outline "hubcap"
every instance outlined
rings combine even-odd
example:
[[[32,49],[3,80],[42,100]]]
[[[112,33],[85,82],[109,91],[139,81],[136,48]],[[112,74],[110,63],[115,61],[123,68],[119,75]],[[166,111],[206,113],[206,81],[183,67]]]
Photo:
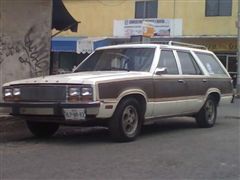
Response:
[[[126,135],[130,137],[134,135],[137,129],[138,123],[138,114],[136,108],[131,105],[130,105],[126,107],[123,112],[122,117],[122,121],[123,129]]]
[[[214,102],[209,100],[210,101],[207,101],[205,108],[205,113],[207,114],[205,114],[209,124],[213,124],[214,123],[215,113],[215,109]]]

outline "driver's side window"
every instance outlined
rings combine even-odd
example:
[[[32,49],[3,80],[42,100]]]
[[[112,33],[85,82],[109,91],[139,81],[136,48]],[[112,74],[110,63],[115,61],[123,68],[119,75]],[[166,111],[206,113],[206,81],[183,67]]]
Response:
[[[111,61],[111,68],[120,68],[121,66],[121,60],[120,59],[115,57],[115,59],[114,57]]]
[[[130,71],[129,63],[130,65],[129,59],[128,59],[124,57],[119,56],[119,57],[118,56],[114,57],[111,61],[111,69],[129,69]]]
[[[179,73],[175,57],[172,51],[170,50],[161,50],[160,59],[158,64],[158,68],[167,68],[167,74],[179,74]]]

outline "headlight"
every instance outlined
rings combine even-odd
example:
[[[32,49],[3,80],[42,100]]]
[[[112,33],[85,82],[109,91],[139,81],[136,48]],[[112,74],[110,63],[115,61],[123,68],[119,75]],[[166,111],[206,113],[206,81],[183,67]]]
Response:
[[[3,94],[3,99],[6,101],[16,101],[20,100],[21,91],[20,88],[5,88]]]
[[[20,99],[21,92],[20,88],[14,88],[13,91],[13,98],[15,101],[19,101]]]
[[[20,96],[21,95],[21,91],[20,88],[14,88],[13,91],[13,96]]]
[[[87,101],[92,101],[93,97],[93,92],[92,87],[69,87],[68,91],[67,96],[68,101],[72,102]]]
[[[92,87],[85,87],[81,88],[81,100],[84,101],[92,101],[93,99],[93,91]]]
[[[72,87],[71,86],[68,90],[68,101],[73,102],[80,101],[80,88]]]
[[[69,88],[69,96],[80,96],[80,88]]]
[[[9,101],[13,100],[13,90],[11,88],[7,88],[5,89],[4,89],[3,93],[3,97],[4,101]]]
[[[5,97],[9,97],[12,96],[12,89],[5,89],[4,91],[4,95]]]

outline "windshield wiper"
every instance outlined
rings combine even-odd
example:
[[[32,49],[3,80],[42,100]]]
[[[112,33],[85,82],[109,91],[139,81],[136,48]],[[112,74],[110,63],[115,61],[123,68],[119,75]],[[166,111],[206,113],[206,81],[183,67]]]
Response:
[[[127,68],[117,68],[114,67],[110,68],[100,69],[100,71],[129,71],[127,72],[131,71]]]

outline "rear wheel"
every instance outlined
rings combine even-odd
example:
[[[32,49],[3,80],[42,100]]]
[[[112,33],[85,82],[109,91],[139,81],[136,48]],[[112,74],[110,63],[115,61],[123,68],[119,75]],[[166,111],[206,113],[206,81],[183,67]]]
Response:
[[[113,116],[110,121],[109,126],[110,132],[112,137],[115,141],[122,142],[126,142],[135,140],[139,134],[141,129],[143,119],[143,115],[144,113],[139,109],[141,109],[137,100],[133,98],[126,98],[121,101],[116,110]]]
[[[31,121],[27,121],[27,126],[28,128],[35,137],[42,138],[48,138],[52,136],[58,129],[59,128],[59,124],[55,123],[36,122]]]
[[[216,121],[217,113],[217,103],[213,97],[209,96],[206,101],[204,105],[198,113],[196,117],[196,121],[199,127],[204,128],[209,128],[214,126]]]

